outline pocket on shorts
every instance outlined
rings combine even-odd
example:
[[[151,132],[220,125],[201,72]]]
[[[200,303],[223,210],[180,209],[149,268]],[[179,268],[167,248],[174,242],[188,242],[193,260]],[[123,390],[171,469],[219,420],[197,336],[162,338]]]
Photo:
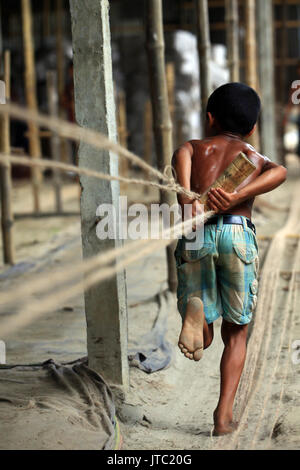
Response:
[[[240,244],[234,244],[233,246],[234,250],[237,255],[245,264],[249,264],[254,263],[257,259],[258,261],[258,253],[256,247],[251,245],[247,246]]]
[[[249,293],[248,306],[249,312],[251,312],[252,313],[256,307],[258,298],[257,296],[258,290],[258,283],[257,279],[254,279],[250,285]]]

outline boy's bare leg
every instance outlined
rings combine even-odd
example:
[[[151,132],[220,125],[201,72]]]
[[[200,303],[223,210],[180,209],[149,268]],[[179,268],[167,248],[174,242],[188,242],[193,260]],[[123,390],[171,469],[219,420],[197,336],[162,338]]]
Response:
[[[202,357],[203,353],[203,349],[207,348],[211,344],[213,337],[213,325],[207,325],[204,314],[203,304],[200,298],[196,297],[193,297],[189,299],[186,313],[179,339],[178,345],[182,353],[188,358],[192,360],[199,361]]]
[[[223,320],[221,331],[222,338],[225,346],[220,365],[221,377],[220,398],[216,409],[214,412],[214,430],[213,434],[217,436],[230,433],[234,431],[236,427],[233,422],[233,408],[234,400],[244,365],[246,356],[246,345],[248,325],[237,325]]]

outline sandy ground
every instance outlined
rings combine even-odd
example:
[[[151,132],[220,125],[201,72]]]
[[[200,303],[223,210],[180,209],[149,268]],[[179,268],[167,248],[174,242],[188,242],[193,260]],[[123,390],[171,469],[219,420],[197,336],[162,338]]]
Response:
[[[212,414],[217,402],[219,389],[219,364],[222,351],[222,343],[220,337],[220,320],[215,325],[215,339],[200,363],[194,363],[184,358],[176,347],[182,319],[176,309],[175,297],[170,302],[168,317],[168,338],[174,349],[172,364],[167,369],[149,375],[136,368],[130,368],[130,390],[126,395],[125,402],[118,409],[125,449],[211,449],[217,445],[218,438],[211,438]],[[272,372],[272,354],[271,350],[266,374],[263,378],[256,404],[251,411],[249,429],[233,448],[248,448],[259,420],[263,424],[257,433],[255,448],[295,449],[299,447],[300,437],[300,396],[297,384],[299,377],[299,367],[288,360],[288,372],[282,361],[275,377],[267,378]],[[17,265],[13,268],[0,267],[1,290],[14,286],[20,278],[25,279],[35,272],[46,273],[57,267],[80,257],[80,226],[78,217],[59,218],[19,220],[16,224]],[[59,361],[67,361],[86,355],[86,341],[83,296],[80,292],[76,298],[13,335],[7,341],[7,364],[40,362],[50,358]],[[166,288],[166,271],[164,249],[128,268],[129,346],[143,334],[149,331],[157,313],[157,307],[154,301],[146,301]],[[288,182],[270,195],[264,197],[254,218],[257,225],[262,261],[271,236],[283,225],[286,219],[292,192],[299,179],[299,169],[294,164]],[[15,210],[21,211],[28,210],[23,201],[27,201],[31,189],[19,187],[15,192]],[[66,210],[78,210],[78,190],[76,186],[66,188]],[[264,434],[264,427],[274,415],[278,415],[276,431],[269,442]],[[2,447],[18,448],[18,441],[14,435],[2,435],[0,430]],[[281,330],[280,307],[272,327],[275,349]],[[43,189],[43,210],[51,210],[51,186]],[[293,323],[293,340],[300,339],[299,308]],[[267,395],[270,396],[262,418],[260,409]],[[284,393],[275,385],[280,383],[279,376],[284,376]],[[292,257],[294,245],[289,246]],[[5,316],[13,313],[6,311]],[[135,193],[133,199],[138,200]]]

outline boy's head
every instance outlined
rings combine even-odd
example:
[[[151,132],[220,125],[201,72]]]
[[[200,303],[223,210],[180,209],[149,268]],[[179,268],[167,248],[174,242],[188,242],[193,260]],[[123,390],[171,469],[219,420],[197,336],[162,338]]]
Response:
[[[209,98],[206,111],[209,119],[213,118],[220,131],[229,132],[240,135],[244,137],[250,135],[257,122],[261,107],[261,102],[259,96],[253,89],[246,85],[241,83],[229,83],[219,87],[213,92]]]

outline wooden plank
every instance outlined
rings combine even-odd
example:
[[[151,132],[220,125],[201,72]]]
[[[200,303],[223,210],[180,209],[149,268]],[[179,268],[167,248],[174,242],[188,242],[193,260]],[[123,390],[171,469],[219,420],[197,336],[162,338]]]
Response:
[[[200,199],[200,203],[205,205],[203,210],[208,211],[210,210],[207,204],[208,193],[211,189],[216,188],[221,188],[225,191],[229,193],[233,192],[255,171],[256,167],[246,156],[245,154],[241,152],[226,169],[218,179],[211,185]]]

